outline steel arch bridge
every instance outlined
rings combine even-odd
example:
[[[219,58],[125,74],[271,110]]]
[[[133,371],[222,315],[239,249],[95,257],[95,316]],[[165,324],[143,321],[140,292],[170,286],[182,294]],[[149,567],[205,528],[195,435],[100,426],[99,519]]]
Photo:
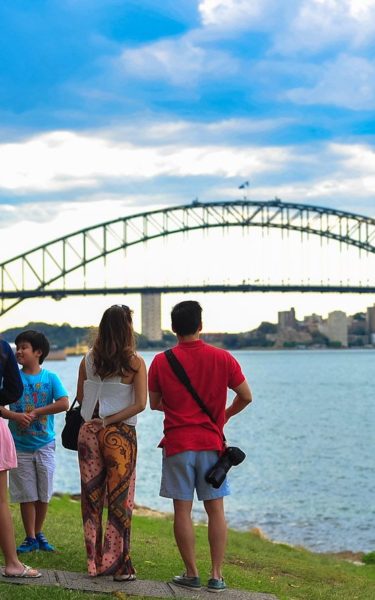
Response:
[[[357,214],[307,204],[284,202],[276,198],[270,201],[252,201],[244,200],[203,203],[196,201],[188,205],[183,205],[136,214],[85,228],[32,249],[0,264],[1,275],[0,294],[0,317],[25,299],[35,297],[50,297],[57,300],[67,296],[100,294],[202,291],[206,292],[215,291],[229,292],[238,291],[279,291],[375,293],[375,286],[313,285],[254,285],[250,284],[230,285],[218,285],[131,287],[104,287],[71,289],[65,285],[65,276],[82,268],[85,275],[87,265],[101,259],[105,262],[109,255],[137,244],[183,232],[233,227],[247,228],[252,227],[292,231],[319,236],[349,246],[353,246],[368,254],[375,254],[375,219]]]

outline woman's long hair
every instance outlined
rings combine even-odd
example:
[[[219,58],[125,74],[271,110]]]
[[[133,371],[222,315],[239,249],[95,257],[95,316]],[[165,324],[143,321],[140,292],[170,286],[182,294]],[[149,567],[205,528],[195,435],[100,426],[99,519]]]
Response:
[[[102,379],[113,376],[125,376],[136,370],[130,366],[131,361],[135,353],[135,339],[132,320],[132,314],[128,306],[122,305],[114,305],[107,309],[103,315],[99,327],[98,333],[93,346],[93,358],[95,371]]]

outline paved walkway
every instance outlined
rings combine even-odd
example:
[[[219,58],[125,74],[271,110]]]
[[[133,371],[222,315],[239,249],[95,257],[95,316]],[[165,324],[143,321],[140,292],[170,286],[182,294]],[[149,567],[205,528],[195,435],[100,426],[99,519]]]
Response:
[[[127,595],[142,596],[160,598],[184,598],[193,600],[213,600],[214,595],[204,587],[199,591],[192,591],[178,587],[171,583],[147,580],[138,580],[131,582],[114,582],[112,577],[99,577],[93,578],[84,573],[50,570],[41,569],[42,577],[35,579],[9,578],[0,577],[0,583],[40,586],[59,586],[66,589],[72,590],[104,593],[123,592],[125,597]],[[250,592],[233,589],[229,589],[224,592],[218,594],[219,598],[234,600],[277,600],[276,596],[270,594]]]

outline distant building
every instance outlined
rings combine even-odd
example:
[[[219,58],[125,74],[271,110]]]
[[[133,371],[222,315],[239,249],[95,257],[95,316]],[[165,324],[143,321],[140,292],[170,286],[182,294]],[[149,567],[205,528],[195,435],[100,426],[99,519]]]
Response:
[[[288,311],[282,311],[278,312],[278,331],[288,328],[296,329],[297,327],[297,323],[295,315],[295,310],[296,309],[292,308]]]
[[[340,342],[343,347],[348,347],[348,332],[347,317],[345,312],[341,311],[334,311],[329,313],[327,321],[327,330],[326,328],[327,335],[330,341],[335,342]]]
[[[142,324],[142,334],[150,341],[162,341],[161,316],[161,294],[142,294],[141,304]]]
[[[367,328],[369,343],[373,345],[375,345],[375,303],[374,306],[370,307],[367,308],[367,316],[366,320]]]
[[[375,334],[375,303],[374,306],[370,307],[367,308],[367,329],[369,334]]]
[[[321,332],[320,331],[320,330],[323,320],[321,316],[314,313],[311,315],[305,316],[304,319],[304,324],[307,330],[311,333]]]

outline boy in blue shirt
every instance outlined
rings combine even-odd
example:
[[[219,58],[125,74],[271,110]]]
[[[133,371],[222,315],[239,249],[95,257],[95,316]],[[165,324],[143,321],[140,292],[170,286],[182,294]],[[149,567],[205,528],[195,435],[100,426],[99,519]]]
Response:
[[[18,554],[36,550],[53,551],[54,547],[48,541],[42,532],[43,523],[46,517],[48,506],[53,490],[53,476],[55,468],[55,445],[54,414],[68,410],[69,404],[68,395],[58,375],[40,367],[49,351],[49,343],[45,335],[35,330],[26,330],[15,338],[17,362],[23,367],[20,372],[24,388],[22,397],[12,404],[12,410],[2,409],[2,416],[9,419],[9,427],[13,436],[17,452],[18,468],[11,471],[9,475],[9,486],[11,501],[20,503],[21,514],[26,535],[25,539],[17,549]]]

